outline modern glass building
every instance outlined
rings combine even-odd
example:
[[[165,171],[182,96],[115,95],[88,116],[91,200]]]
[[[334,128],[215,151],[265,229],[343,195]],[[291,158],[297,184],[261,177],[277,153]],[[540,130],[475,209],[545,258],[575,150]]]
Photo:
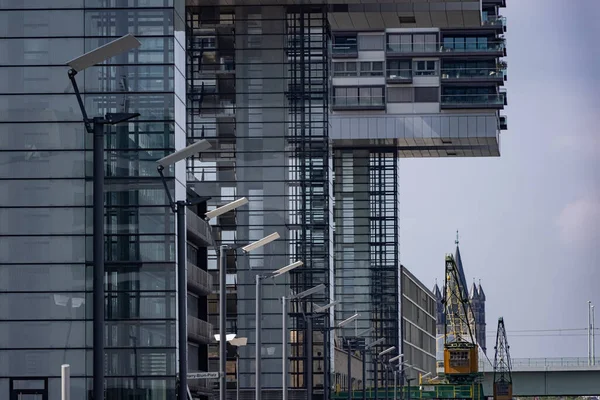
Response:
[[[399,158],[417,156],[487,156],[499,154],[498,133],[507,126],[499,111],[504,104],[502,63],[504,21],[497,12],[502,0],[441,0],[437,2],[374,0],[349,5],[345,1],[107,0],[0,0],[0,224],[0,398],[31,394],[37,400],[58,399],[60,364],[71,364],[73,398],[85,398],[92,389],[92,187],[91,142],[67,77],[65,62],[129,32],[137,36],[142,47],[77,75],[90,117],[111,112],[140,112],[139,119],[110,129],[106,137],[105,247],[106,251],[106,387],[111,399],[167,400],[173,398],[177,383],[176,290],[188,290],[188,370],[215,371],[218,352],[213,336],[218,318],[213,283],[218,268],[208,226],[198,215],[244,195],[250,204],[211,221],[213,238],[220,244],[246,243],[278,231],[281,239],[248,256],[233,250],[227,252],[228,294],[227,332],[248,338],[248,346],[228,349],[227,379],[245,400],[255,397],[254,276],[302,259],[304,266],[264,286],[262,368],[265,400],[281,397],[281,297],[324,283],[328,291],[289,306],[290,398],[305,398],[308,383],[317,397],[323,394],[326,375],[334,370],[334,341],[372,326],[376,328],[366,340],[386,339],[375,351],[405,341],[399,230]],[[154,161],[200,138],[209,139],[212,149],[167,172],[167,184],[177,200],[200,196],[209,200],[187,210],[187,265],[176,267],[175,222]],[[195,398],[210,394],[214,382],[191,380],[188,385]],[[329,326],[359,312],[356,324],[329,334]],[[176,288],[175,272],[187,266],[188,287]],[[335,299],[342,303],[318,318],[312,310]],[[314,332],[307,332],[304,315],[314,316]],[[371,368],[364,380],[371,387],[375,377]],[[312,335],[312,348],[307,348],[307,334]]]
[[[68,79],[65,62],[127,33],[134,34],[143,43],[140,48],[80,73],[77,77],[89,116],[102,116],[108,112],[138,112],[142,115],[134,122],[112,127],[106,137],[105,249],[106,253],[106,398],[125,399],[137,392],[142,399],[165,399],[174,397],[176,380],[175,228],[154,161],[185,144],[185,2],[166,0],[2,0],[0,6],[0,174],[2,188],[0,200],[0,398],[58,399],[60,395],[60,365],[71,364],[73,398],[85,399],[92,388],[92,306],[91,302],[92,252],[92,196],[91,135],[85,133],[80,111]],[[185,198],[185,174],[176,186],[173,169],[168,174],[170,187],[178,198]]]

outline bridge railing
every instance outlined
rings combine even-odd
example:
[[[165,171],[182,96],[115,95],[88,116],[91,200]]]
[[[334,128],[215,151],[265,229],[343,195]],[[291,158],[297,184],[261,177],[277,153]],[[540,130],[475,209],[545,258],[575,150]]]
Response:
[[[565,357],[561,358],[517,358],[511,359],[512,368],[514,371],[525,370],[558,370],[581,369],[600,369],[600,364],[590,365],[587,357]],[[489,361],[486,359],[480,361],[480,372],[493,372],[493,359]]]

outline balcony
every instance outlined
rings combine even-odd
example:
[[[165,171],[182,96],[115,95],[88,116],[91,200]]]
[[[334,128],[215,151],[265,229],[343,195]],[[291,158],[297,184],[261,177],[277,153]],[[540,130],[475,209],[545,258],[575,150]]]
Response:
[[[502,109],[506,102],[506,97],[504,93],[500,93],[496,94],[471,94],[449,95],[441,95],[441,108],[446,109],[485,108],[498,109]]]
[[[334,96],[333,101],[332,110],[385,110],[386,106],[383,97],[368,97],[360,96],[362,97],[350,96]]]
[[[188,240],[192,241],[200,246],[212,246],[212,233],[210,225],[206,221],[202,219],[196,214],[192,211],[188,209],[186,213],[186,224],[188,236]]]
[[[500,29],[503,31],[506,31],[506,17],[494,15],[489,15],[486,14],[482,15],[482,26],[487,27],[491,27],[495,28]]]
[[[427,43],[388,43],[386,47],[386,54],[389,56],[400,56],[405,57],[418,55],[419,56],[439,56],[439,52],[441,51],[441,44],[433,42],[429,42]]]
[[[412,83],[412,78],[413,74],[411,69],[386,69],[386,82],[391,83]]]
[[[444,57],[454,57],[452,56],[461,57],[468,56],[487,55],[497,57],[501,57],[506,56],[506,49],[504,41],[496,41],[494,42],[464,43],[456,43],[448,42],[440,44],[440,50]]]
[[[202,344],[206,344],[210,343],[213,337],[213,326],[209,323],[192,316],[188,315],[187,318],[187,324],[188,340],[198,343]]]
[[[464,83],[476,81],[482,81],[503,83],[506,79],[506,69],[490,68],[461,68],[457,69],[451,68],[441,68],[441,78],[443,82],[449,82]]]
[[[356,58],[358,55],[358,49],[357,44],[334,44],[332,47],[332,58]]]
[[[207,295],[212,294],[213,278],[208,272],[203,270],[192,263],[188,261],[187,266],[187,284],[188,290],[200,295]]]
[[[504,115],[500,115],[499,118],[499,129],[502,130],[507,130],[507,116]]]

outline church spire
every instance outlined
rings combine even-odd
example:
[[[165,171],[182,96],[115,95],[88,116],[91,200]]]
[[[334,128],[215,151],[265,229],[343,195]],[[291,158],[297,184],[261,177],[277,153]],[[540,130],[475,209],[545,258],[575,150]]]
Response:
[[[478,289],[479,295],[481,300],[485,301],[486,299],[486,298],[485,294],[481,285],[481,279],[479,279],[479,284]]]
[[[457,229],[456,234],[456,238],[455,243],[458,247],[459,243],[459,232]]]

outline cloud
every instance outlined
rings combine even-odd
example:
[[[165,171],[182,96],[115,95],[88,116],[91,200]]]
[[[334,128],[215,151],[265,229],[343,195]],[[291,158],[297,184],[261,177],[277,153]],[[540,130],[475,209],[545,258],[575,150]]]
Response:
[[[560,231],[561,239],[567,244],[579,246],[587,246],[588,244],[596,246],[600,238],[600,192],[583,197],[566,205],[562,210],[556,221]]]

